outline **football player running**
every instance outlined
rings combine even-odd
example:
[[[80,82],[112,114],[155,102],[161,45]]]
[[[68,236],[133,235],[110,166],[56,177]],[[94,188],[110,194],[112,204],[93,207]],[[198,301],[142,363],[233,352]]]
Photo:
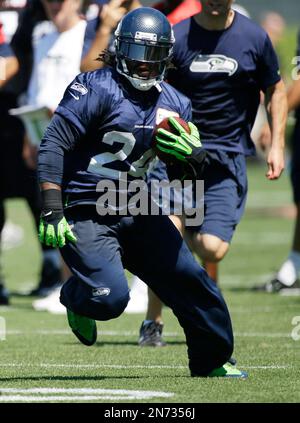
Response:
[[[102,181],[111,182],[110,189],[117,189],[125,174],[128,181],[143,179],[154,153],[151,147],[153,130],[161,111],[177,114],[187,121],[191,120],[191,105],[188,99],[162,80],[170,60],[174,41],[173,32],[168,21],[162,13],[151,8],[139,8],[127,14],[121,21],[116,31],[116,53],[103,58],[111,63],[112,67],[81,74],[69,85],[43,138],[39,154],[39,176],[43,200],[43,212],[41,217],[39,237],[41,241],[54,247],[59,246],[63,257],[73,274],[63,286],[61,292],[61,302],[67,309],[69,325],[76,336],[85,345],[95,344],[97,335],[96,322],[116,318],[124,311],[129,299],[129,290],[124,270],[125,268],[145,281],[158,296],[172,309],[184,331],[188,349],[189,367],[192,376],[246,377],[245,373],[226,363],[233,352],[233,334],[229,313],[220,291],[193,257],[179,233],[166,215],[124,215],[120,212],[101,216],[96,206],[99,195],[103,193],[100,187]],[[201,148],[199,137],[193,131],[193,139],[177,137],[174,149],[181,143],[189,145],[191,153],[182,158],[189,165],[190,156],[194,162]]]

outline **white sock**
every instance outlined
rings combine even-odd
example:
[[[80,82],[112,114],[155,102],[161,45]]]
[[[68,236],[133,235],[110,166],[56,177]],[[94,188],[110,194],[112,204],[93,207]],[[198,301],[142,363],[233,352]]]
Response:
[[[295,251],[291,251],[287,259],[283,264],[280,269],[277,275],[278,280],[287,286],[291,286],[295,282],[298,277],[298,274],[300,270],[300,253]]]
[[[137,277],[133,275],[130,293],[130,299],[127,306],[125,310],[125,313],[131,314],[132,313],[144,313],[147,311],[148,299],[148,288],[146,284]]]
[[[131,294],[136,292],[141,294],[143,295],[147,295],[147,285],[139,278],[135,275],[132,276],[131,290]]]

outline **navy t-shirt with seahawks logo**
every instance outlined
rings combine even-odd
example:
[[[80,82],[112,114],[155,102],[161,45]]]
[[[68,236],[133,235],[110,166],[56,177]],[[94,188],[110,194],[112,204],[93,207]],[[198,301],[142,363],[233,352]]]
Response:
[[[168,81],[191,99],[193,108],[193,120],[198,126],[203,144],[206,149],[229,151],[250,155],[255,153],[255,148],[250,136],[260,100],[260,92],[275,84],[281,79],[279,69],[278,61],[269,37],[263,29],[251,20],[235,11],[234,20],[228,29],[217,31],[207,30],[197,24],[194,18],[187,19],[174,26],[174,30],[176,41],[174,49],[174,62],[176,69],[169,72]]]

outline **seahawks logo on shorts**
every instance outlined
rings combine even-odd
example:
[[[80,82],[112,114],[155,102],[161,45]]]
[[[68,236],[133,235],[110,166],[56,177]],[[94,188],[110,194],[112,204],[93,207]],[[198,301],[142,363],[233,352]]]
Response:
[[[235,73],[238,68],[238,64],[236,60],[230,58],[223,55],[203,55],[199,54],[194,60],[190,66],[190,71],[196,73],[228,73],[230,77]]]
[[[92,295],[95,296],[108,296],[110,293],[110,288],[94,288],[92,291]]]

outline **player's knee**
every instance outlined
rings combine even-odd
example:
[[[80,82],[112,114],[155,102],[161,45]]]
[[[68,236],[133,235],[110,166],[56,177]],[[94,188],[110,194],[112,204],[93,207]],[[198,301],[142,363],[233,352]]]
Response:
[[[215,263],[221,261],[224,256],[224,254],[220,254],[219,251],[212,246],[206,245],[198,245],[194,246],[193,250],[197,255],[200,258],[204,261]]]
[[[121,295],[114,293],[112,293],[104,297],[99,296],[97,297],[93,296],[89,301],[93,304],[94,314],[94,319],[103,321],[113,319],[119,317],[125,309],[128,303],[129,299],[129,290],[125,295]]]
[[[79,314],[93,319],[102,321],[116,318],[122,314],[128,303],[129,299],[129,289],[115,290],[105,287],[93,288],[77,278],[71,277],[64,285],[61,292],[61,301],[66,307]]]
[[[202,260],[216,263],[222,260],[226,254],[229,248],[229,244],[217,237],[212,235],[197,235],[193,240],[193,250]]]
[[[213,250],[208,248],[204,250],[203,256],[203,260],[206,261],[214,263],[218,263],[219,262],[224,258],[225,255],[226,254],[218,250]]]

